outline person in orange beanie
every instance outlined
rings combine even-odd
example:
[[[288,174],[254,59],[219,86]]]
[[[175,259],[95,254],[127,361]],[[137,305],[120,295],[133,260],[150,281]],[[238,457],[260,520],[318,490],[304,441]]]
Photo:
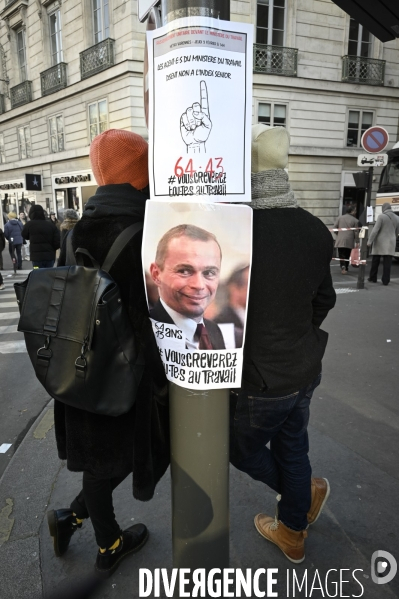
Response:
[[[56,556],[62,556],[67,549],[73,534],[87,518],[91,519],[99,549],[94,569],[105,579],[114,572],[123,558],[141,549],[148,539],[148,530],[144,524],[137,524],[122,530],[115,517],[113,506],[112,492],[129,474],[133,472],[133,497],[143,501],[152,499],[156,485],[169,465],[169,421],[166,378],[151,328],[146,300],[141,259],[142,232],[138,232],[128,243],[109,271],[119,287],[123,304],[127,307],[137,342],[144,350],[146,365],[135,404],[129,412],[117,417],[95,414],[55,401],[54,415],[57,446],[60,459],[66,460],[68,469],[75,472],[83,472],[83,488],[68,508],[54,509],[48,512],[48,522]],[[111,129],[97,136],[91,144],[90,157],[93,172],[99,186],[94,196],[89,199],[81,219],[71,232],[73,250],[84,247],[101,265],[115,240],[124,229],[137,222],[143,222],[148,191],[148,144],[141,136],[129,131]],[[66,264],[66,240],[61,248],[59,267]]]

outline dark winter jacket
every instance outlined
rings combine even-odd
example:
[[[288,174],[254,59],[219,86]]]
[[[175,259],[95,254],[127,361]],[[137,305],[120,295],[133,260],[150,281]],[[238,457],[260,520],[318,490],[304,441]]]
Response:
[[[30,259],[35,262],[38,261],[50,261],[55,260],[55,252],[60,246],[60,236],[59,231],[51,221],[47,220],[37,219],[32,217],[32,219],[23,227],[22,234],[23,238],[30,241]]]
[[[334,306],[336,297],[332,284],[330,265],[333,249],[333,240],[327,228],[320,220],[301,208],[274,208],[270,209],[255,209],[253,213],[253,255],[244,352],[243,387],[254,390],[263,390],[276,395],[289,394],[304,388],[314,380],[321,370],[321,362],[329,335],[319,328],[330,309]]]
[[[23,228],[22,223],[17,219],[15,218],[8,221],[5,226],[4,232],[5,236],[8,241],[13,240],[12,242],[14,246],[23,244],[23,240],[22,233]]]
[[[138,341],[144,348],[147,364],[134,407],[127,413],[118,417],[98,415],[74,408],[55,400],[55,429],[59,458],[67,460],[67,467],[73,471],[87,471],[100,478],[109,478],[123,476],[133,471],[133,494],[139,500],[149,500],[153,496],[155,487],[169,465],[169,419],[166,380],[149,319],[144,286],[141,256],[142,233],[138,233],[122,252],[109,272],[120,288],[122,300],[127,308]],[[87,204],[82,217],[73,230],[72,245],[75,250],[79,247],[85,248],[101,264],[104,260],[112,244],[120,232],[132,224],[144,220],[146,196],[127,184],[100,186]],[[64,265],[66,257],[66,242],[61,249],[59,265]]]

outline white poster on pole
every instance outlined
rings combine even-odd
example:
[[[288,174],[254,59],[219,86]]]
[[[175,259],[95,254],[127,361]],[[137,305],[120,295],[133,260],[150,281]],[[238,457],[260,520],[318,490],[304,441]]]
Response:
[[[252,247],[252,210],[249,206],[236,204],[148,201],[146,208],[142,250],[143,265],[149,313],[155,337],[168,380],[188,389],[215,389],[241,387],[243,352]]]
[[[176,20],[163,27],[147,33],[149,69],[148,75],[149,91],[149,171],[151,199],[164,200],[227,202],[250,202],[251,119],[252,111],[252,75],[253,25],[218,20],[205,17],[191,17]]]

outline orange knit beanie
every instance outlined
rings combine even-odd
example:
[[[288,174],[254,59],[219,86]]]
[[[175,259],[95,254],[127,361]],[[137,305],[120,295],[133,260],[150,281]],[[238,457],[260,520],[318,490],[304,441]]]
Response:
[[[93,172],[98,185],[118,184],[129,183],[138,190],[145,188],[148,184],[148,143],[139,135],[130,131],[115,129],[110,129],[95,137],[90,146],[90,159]]]

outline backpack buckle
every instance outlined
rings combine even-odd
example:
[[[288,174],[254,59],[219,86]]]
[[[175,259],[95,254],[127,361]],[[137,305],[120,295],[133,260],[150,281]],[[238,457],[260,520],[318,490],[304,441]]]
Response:
[[[83,370],[85,370],[87,366],[87,362],[85,357],[82,355],[75,360],[75,366],[77,370],[85,371]]]
[[[50,346],[51,339],[50,336],[46,336],[44,346],[38,349],[37,352],[37,357],[41,359],[48,360],[50,360],[53,354],[53,353],[49,346]]]

